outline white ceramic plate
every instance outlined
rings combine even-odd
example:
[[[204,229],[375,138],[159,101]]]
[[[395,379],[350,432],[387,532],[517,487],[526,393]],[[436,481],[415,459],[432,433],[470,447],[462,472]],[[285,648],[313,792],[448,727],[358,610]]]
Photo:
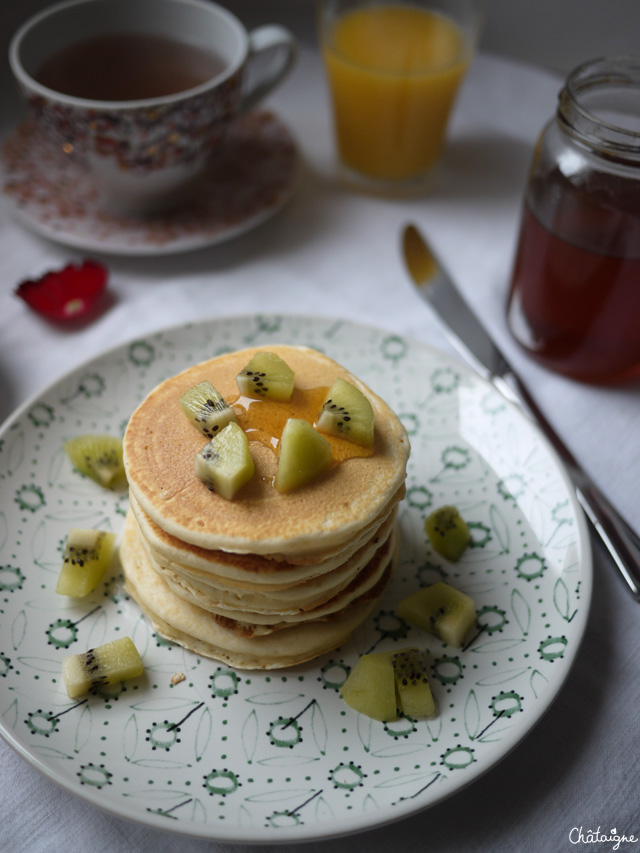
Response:
[[[114,814],[173,832],[216,840],[276,843],[323,838],[370,828],[414,813],[457,791],[494,765],[530,731],[563,685],[585,630],[591,592],[591,557],[585,524],[566,476],[540,432],[490,386],[456,361],[382,330],[329,319],[252,315],[173,328],[117,348],[75,370],[22,407],[0,431],[0,707],[2,736],[28,761],[76,795]],[[412,441],[406,496],[400,515],[403,547],[400,568],[379,609],[345,646],[307,665],[267,674],[232,670],[160,640],[122,590],[122,577],[109,577],[87,600],[68,600],[54,594],[63,541],[70,525],[122,529],[127,494],[111,494],[74,472],[62,448],[65,439],[86,432],[122,433],[130,413],[156,383],[192,364],[225,351],[270,342],[313,345],[343,363],[387,399],[405,423]],[[350,710],[337,691],[360,653],[391,648],[414,643],[427,651],[438,712],[432,719],[381,724]],[[460,651],[406,625],[393,614],[397,601],[418,587],[443,578],[472,595],[477,603],[480,631],[467,649]],[[68,700],[60,676],[62,657],[129,634],[144,658],[145,676],[80,702]],[[455,503],[472,526],[472,545],[458,564],[449,564],[431,551],[422,527],[426,513],[442,503]],[[175,672],[187,675],[181,684],[170,683]]]
[[[68,155],[46,138],[30,118],[18,125],[7,138],[0,153],[4,194],[15,216],[32,231],[60,243],[82,249],[121,255],[154,255],[184,252],[220,243],[256,227],[277,212],[294,193],[298,168],[298,151],[289,130],[272,112],[257,110],[237,120],[223,140],[220,149],[198,187],[196,196],[188,207],[147,218],[122,217],[104,210],[88,169],[73,155]]]

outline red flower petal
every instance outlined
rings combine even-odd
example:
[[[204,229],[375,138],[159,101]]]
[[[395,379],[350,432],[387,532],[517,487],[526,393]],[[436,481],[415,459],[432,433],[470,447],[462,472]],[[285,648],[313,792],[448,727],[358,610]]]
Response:
[[[51,318],[64,320],[79,317],[87,313],[96,303],[106,286],[108,277],[107,268],[96,262],[85,259],[79,267],[70,264],[59,271],[48,272],[39,279],[22,281],[14,292],[37,312]]]

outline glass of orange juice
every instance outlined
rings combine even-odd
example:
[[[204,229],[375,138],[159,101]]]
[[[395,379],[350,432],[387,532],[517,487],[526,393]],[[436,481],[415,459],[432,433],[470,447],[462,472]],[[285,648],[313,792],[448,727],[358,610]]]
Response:
[[[319,38],[330,90],[340,171],[348,182],[369,190],[395,193],[421,189],[428,184],[443,149],[448,122],[458,91],[474,52],[479,28],[480,10],[476,0],[321,0],[318,9]]]

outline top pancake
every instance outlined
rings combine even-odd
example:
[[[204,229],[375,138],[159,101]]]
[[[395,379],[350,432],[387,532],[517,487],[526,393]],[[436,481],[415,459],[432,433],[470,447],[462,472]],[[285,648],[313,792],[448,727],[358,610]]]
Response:
[[[386,403],[338,363],[311,348],[271,345],[226,354],[192,367],[158,385],[131,416],[124,438],[124,459],[130,490],[142,509],[161,528],[182,541],[207,549],[264,555],[278,559],[306,559],[342,547],[377,518],[402,490],[410,447],[404,427]],[[251,481],[230,502],[212,491],[194,475],[194,458],[207,441],[183,414],[177,401],[193,385],[208,379],[231,404],[238,396],[236,376],[256,352],[267,349],[280,355],[294,371],[296,389],[329,388],[338,375],[358,386],[370,401],[374,411],[375,436],[373,456],[346,459],[317,480],[282,495],[271,485],[277,466],[276,453],[258,442],[249,441],[256,471]]]

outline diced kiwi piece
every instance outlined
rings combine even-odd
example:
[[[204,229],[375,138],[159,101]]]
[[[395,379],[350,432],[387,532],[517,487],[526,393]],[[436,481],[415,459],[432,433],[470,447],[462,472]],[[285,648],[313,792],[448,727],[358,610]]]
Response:
[[[396,687],[392,659],[393,653],[385,652],[377,653],[373,652],[360,657],[342,686],[340,692],[341,697],[351,708],[381,722],[389,722],[397,719]]]
[[[435,709],[435,705],[421,651],[415,647],[394,653],[392,662],[398,698],[403,714],[413,718],[418,718],[431,715]]]
[[[246,396],[262,399],[267,399],[281,401],[289,401],[292,395],[294,386],[294,372],[278,354],[270,352],[257,352],[237,376],[236,380],[240,393]]]
[[[66,442],[64,447],[74,467],[81,473],[88,476],[103,486],[109,488],[115,487],[125,479],[125,472],[123,462],[123,454],[122,439],[111,435],[87,434],[78,436]]]
[[[71,528],[67,536],[63,563],[57,582],[56,593],[74,597],[84,597],[96,587],[110,563],[113,554],[116,537],[112,533],[93,529]]]
[[[309,422],[303,419],[289,418],[285,424],[280,441],[278,465],[274,486],[280,492],[287,492],[315,479],[330,467],[332,459],[332,448],[327,439],[315,430]]]
[[[246,434],[236,422],[231,422],[213,437],[197,454],[195,460],[195,475],[224,498],[230,501],[236,494],[252,477],[255,469]]]
[[[451,505],[445,505],[433,511],[425,520],[425,530],[433,549],[450,561],[457,562],[468,546],[471,539],[470,530],[456,507]]]
[[[339,376],[334,382],[329,390],[327,398],[323,404],[322,410],[317,419],[316,426],[321,432],[341,437],[359,445],[369,448],[373,447],[374,435],[374,413],[370,402],[367,398],[359,389]]]
[[[82,653],[64,657],[62,663],[62,674],[69,697],[74,699],[90,691],[96,690],[102,687],[140,676],[144,670],[142,660],[131,638],[123,637]]]
[[[186,416],[203,434],[206,438],[210,439],[230,422],[236,422],[236,416],[233,410],[227,403],[220,393],[209,381],[205,380],[187,390],[179,399],[179,405]]]
[[[421,589],[399,602],[395,612],[409,624],[419,627],[437,636],[445,642],[459,648],[463,646],[465,638],[476,622],[477,614],[473,598],[444,582],[440,582]]]

